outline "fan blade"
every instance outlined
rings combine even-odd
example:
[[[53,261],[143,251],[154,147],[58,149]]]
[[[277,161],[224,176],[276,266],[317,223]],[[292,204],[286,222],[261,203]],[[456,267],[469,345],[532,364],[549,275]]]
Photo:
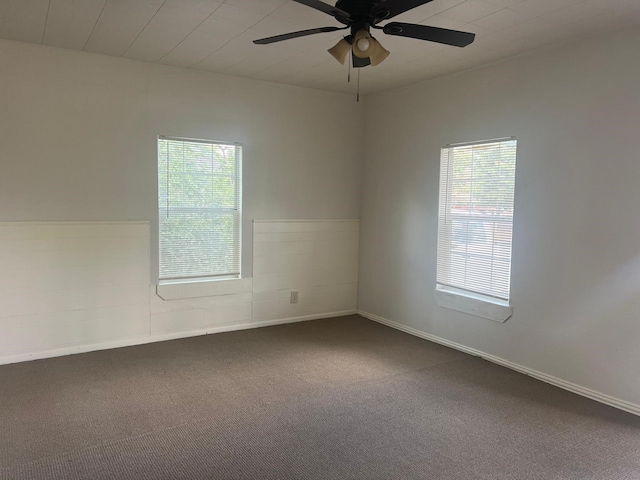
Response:
[[[334,17],[338,18],[342,18],[346,20],[350,20],[351,18],[350,14],[344,11],[333,6],[318,0],[293,0],[296,2],[310,7],[328,14]]]
[[[349,27],[336,27],[333,26],[329,27],[323,27],[312,29],[294,32],[261,39],[255,40],[252,43],[261,45],[273,43],[281,41],[315,34],[327,32],[331,32],[348,28]]]
[[[396,22],[391,22],[383,27],[383,32],[389,35],[400,36],[430,41],[460,47],[464,47],[472,43],[475,38],[475,34],[429,26]]]
[[[371,62],[369,58],[361,58],[357,57],[354,53],[353,55],[352,53],[353,65],[354,68],[358,68],[365,67],[371,64]]]
[[[378,21],[374,22],[377,23],[383,20],[391,18],[412,9],[432,1],[433,0],[386,0],[374,7],[372,17]]]

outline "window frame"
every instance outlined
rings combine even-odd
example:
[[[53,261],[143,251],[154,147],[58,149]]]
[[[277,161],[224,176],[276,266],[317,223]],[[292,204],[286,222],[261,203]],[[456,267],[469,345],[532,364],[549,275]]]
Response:
[[[158,188],[156,197],[157,203],[156,211],[158,224],[158,237],[157,241],[158,249],[158,286],[177,286],[181,285],[187,287],[192,284],[195,289],[198,284],[225,281],[237,281],[243,279],[242,275],[243,209],[243,143],[175,136],[158,135],[156,141],[156,167],[158,167],[156,178]],[[233,177],[237,179],[236,191],[237,201],[237,208],[217,207],[177,207],[186,211],[194,209],[201,211],[237,212],[237,227],[238,235],[236,245],[238,264],[238,273],[205,275],[188,277],[161,277],[161,228],[160,217],[162,208],[161,204],[159,184],[160,179],[159,162],[159,149],[161,140],[212,145],[232,146],[237,149],[236,158],[236,175]]]
[[[517,163],[517,140],[514,136],[496,139],[450,144],[441,147],[440,154],[440,163],[437,242],[436,261],[436,287],[433,293],[439,306],[499,322],[505,322],[513,313],[513,308],[511,302],[511,273],[513,265],[513,228],[515,215],[515,168],[513,175],[513,201],[511,222],[504,221],[511,224],[511,233],[509,275],[509,287],[508,294],[506,299],[454,285],[450,285],[440,281],[440,271],[438,267],[441,263],[440,253],[442,252],[441,241],[442,202],[443,162],[446,151],[458,147],[472,147],[486,144],[515,141]],[[501,219],[487,215],[474,215],[474,220],[483,221],[490,220],[494,223],[502,223]],[[451,177],[446,177],[447,183],[445,188],[450,189]],[[451,248],[443,250],[450,252]],[[468,238],[465,245],[469,245]],[[494,239],[491,246],[495,245]]]

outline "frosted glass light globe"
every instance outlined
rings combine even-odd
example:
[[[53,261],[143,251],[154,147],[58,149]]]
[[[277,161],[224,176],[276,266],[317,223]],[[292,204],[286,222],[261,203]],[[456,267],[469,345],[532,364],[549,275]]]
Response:
[[[370,43],[368,39],[366,38],[362,38],[357,41],[357,46],[359,50],[364,51],[368,50]]]

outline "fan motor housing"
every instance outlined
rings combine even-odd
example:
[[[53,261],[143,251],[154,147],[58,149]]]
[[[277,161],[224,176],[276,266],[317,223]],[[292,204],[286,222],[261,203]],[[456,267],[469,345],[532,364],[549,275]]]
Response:
[[[368,20],[372,23],[373,18],[370,18],[373,8],[378,4],[382,2],[382,0],[338,0],[334,7],[350,14],[352,18],[350,21],[336,17],[338,21],[346,25],[349,25],[353,23],[357,23]]]

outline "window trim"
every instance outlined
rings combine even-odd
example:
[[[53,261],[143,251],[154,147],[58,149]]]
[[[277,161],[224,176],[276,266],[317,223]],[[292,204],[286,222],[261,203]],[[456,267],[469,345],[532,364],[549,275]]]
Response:
[[[456,288],[437,284],[434,293],[436,302],[439,306],[471,315],[503,323],[513,315],[513,307],[511,303],[471,292],[464,291]]]
[[[156,295],[164,301],[169,301],[193,298],[210,297],[240,294],[250,294],[252,290],[252,284],[250,276],[249,278],[205,281],[194,281],[186,283],[180,283],[160,284],[155,287]]]
[[[243,270],[242,266],[243,248],[243,161],[244,145],[240,142],[235,142],[176,136],[158,135],[156,139],[156,168],[158,165],[158,150],[159,140],[178,141],[197,143],[233,146],[239,147],[239,154],[237,159],[238,183],[238,206],[237,210],[238,216],[238,257],[239,261],[237,273],[212,275],[193,277],[169,278],[160,278],[159,270],[160,266],[160,226],[158,217],[158,236],[157,240],[158,250],[158,273],[157,286],[161,286],[174,289],[183,286],[188,289],[190,283],[195,289],[199,284],[215,282],[223,282],[243,280]],[[158,191],[156,194],[156,214],[160,216],[160,199]],[[159,178],[159,172],[156,171],[156,185]],[[189,294],[179,298],[190,298]],[[235,211],[235,209],[228,209]]]
[[[511,292],[508,299],[504,299],[441,283],[436,280],[436,287],[433,292],[436,302],[439,306],[471,315],[503,323],[512,316],[513,310]],[[460,147],[481,145],[500,142],[517,141],[515,136],[483,140],[448,144],[441,146],[441,156],[443,150]],[[511,242],[511,249],[510,268],[512,268],[513,260],[513,236]],[[438,214],[438,244],[440,240],[440,213]],[[488,217],[495,222],[496,218]],[[439,212],[441,207],[439,202],[438,208]],[[513,216],[511,222],[513,230]],[[439,185],[439,189],[443,186]]]

